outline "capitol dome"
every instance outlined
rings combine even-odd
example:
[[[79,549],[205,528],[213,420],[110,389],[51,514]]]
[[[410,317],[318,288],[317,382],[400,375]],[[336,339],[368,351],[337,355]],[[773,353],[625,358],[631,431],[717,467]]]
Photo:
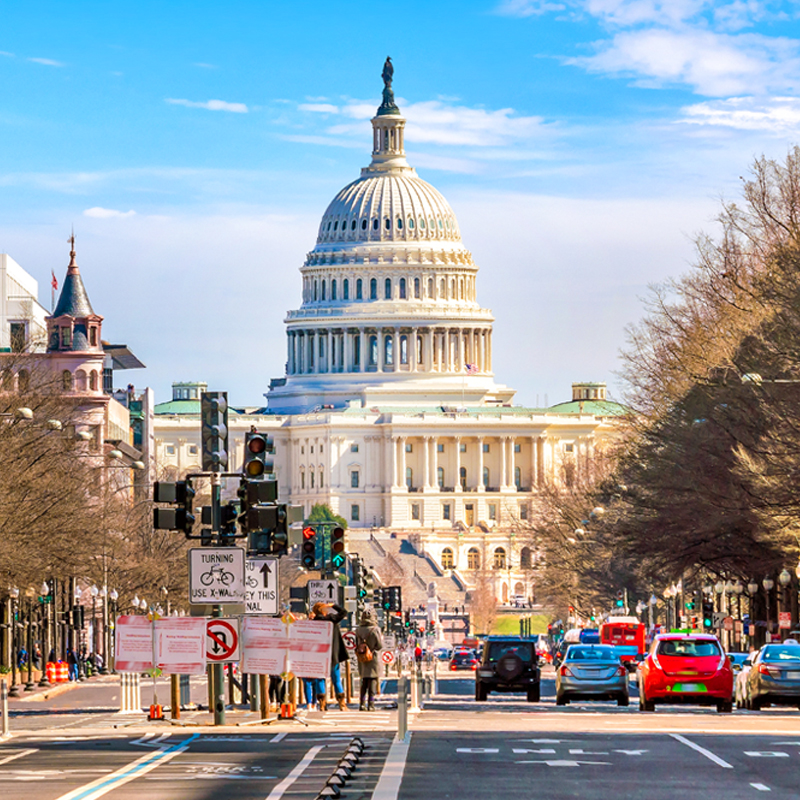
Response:
[[[404,406],[429,403],[486,404],[510,402],[514,391],[495,384],[492,377],[491,341],[493,316],[477,302],[476,280],[478,269],[463,244],[456,216],[440,192],[418,176],[406,159],[404,148],[405,121],[394,102],[390,81],[385,85],[383,102],[373,120],[373,157],[359,178],[339,191],[323,214],[315,246],[302,265],[302,306],[286,315],[288,349],[285,377],[271,381],[267,407],[278,413],[294,413],[320,406],[335,408],[382,403]]]

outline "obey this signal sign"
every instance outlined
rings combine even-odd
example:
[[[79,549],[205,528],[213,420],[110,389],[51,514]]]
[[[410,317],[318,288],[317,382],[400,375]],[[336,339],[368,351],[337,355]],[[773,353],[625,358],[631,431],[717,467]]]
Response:
[[[206,650],[207,660],[212,663],[233,662],[240,660],[239,631],[238,620],[234,618],[219,618],[207,620]]]

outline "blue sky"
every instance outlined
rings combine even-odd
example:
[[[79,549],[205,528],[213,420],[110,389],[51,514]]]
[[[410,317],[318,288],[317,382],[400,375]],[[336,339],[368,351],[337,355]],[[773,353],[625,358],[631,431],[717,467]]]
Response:
[[[695,233],[713,230],[720,199],[734,200],[753,157],[783,158],[800,129],[800,4],[786,2],[674,0],[509,0],[378,4],[358,2],[140,2],[128,5],[84,2],[0,3],[0,246],[40,281],[42,302],[49,304],[49,270],[62,277],[68,260],[66,237],[75,225],[81,269],[96,312],[105,315],[104,338],[129,344],[149,369],[120,375],[117,381],[154,386],[159,401],[168,399],[171,380],[204,379],[242,404],[260,404],[270,378],[284,374],[284,313],[300,304],[299,268],[315,241],[317,225],[330,199],[370,161],[370,118],[380,101],[382,61],[391,54],[395,65],[395,92],[407,123],[409,161],[449,199],[479,267],[479,301],[495,313],[494,364],[498,381],[516,387],[520,404],[565,400],[572,380],[607,380],[616,391],[617,354],[627,325],[640,318],[647,285],[688,270]]]

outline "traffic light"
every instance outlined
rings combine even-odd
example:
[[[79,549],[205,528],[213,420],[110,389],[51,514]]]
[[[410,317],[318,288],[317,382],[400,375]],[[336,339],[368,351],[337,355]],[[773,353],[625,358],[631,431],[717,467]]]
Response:
[[[316,568],[316,531],[312,526],[303,527],[302,534],[301,559],[302,566],[306,569],[311,570]]]
[[[337,569],[343,565],[345,561],[345,529],[336,525],[331,534],[331,561],[333,569]]]
[[[241,510],[239,518],[239,524],[242,531],[247,532],[259,530],[266,527],[273,528],[276,520],[274,513],[270,516],[270,512],[264,512],[259,508],[270,503],[274,509],[274,504],[277,499],[278,489],[277,480],[248,480],[243,478],[237,491],[241,504]],[[262,525],[262,521],[267,523]]]
[[[247,478],[261,478],[274,473],[274,464],[271,456],[275,451],[272,439],[266,435],[252,430],[245,435],[245,454],[243,472]]]
[[[366,577],[366,571],[364,566],[360,559],[356,558],[353,562],[353,583],[356,589],[356,596],[358,601],[363,603],[367,596]]]
[[[714,626],[713,623],[713,615],[714,611],[713,606],[713,601],[703,598],[703,625],[705,630],[712,630]]]
[[[623,607],[624,605],[624,590],[619,590],[617,593],[616,606],[619,607]]]
[[[238,504],[232,501],[220,507],[220,543],[222,546],[233,545],[236,532],[236,524],[239,514]]]
[[[372,598],[373,596],[373,606],[376,608],[382,608],[384,603],[383,596],[384,590],[380,587],[373,587]]]
[[[202,458],[202,468],[204,472],[224,472],[228,465],[228,408],[226,392],[202,392],[201,397]]]
[[[190,535],[195,519],[193,512],[193,500],[196,493],[189,481],[180,481],[178,482],[155,482],[153,486],[153,500],[157,503],[169,503],[172,508],[163,508],[157,507],[153,509],[153,527],[158,530],[180,530]]]
[[[289,549],[288,517],[286,504],[282,504],[275,507],[276,513],[276,518],[275,525],[272,532],[272,554],[279,557],[287,554]]]
[[[384,590],[383,606],[387,611],[400,613],[402,610],[402,591],[400,586],[391,586]]]

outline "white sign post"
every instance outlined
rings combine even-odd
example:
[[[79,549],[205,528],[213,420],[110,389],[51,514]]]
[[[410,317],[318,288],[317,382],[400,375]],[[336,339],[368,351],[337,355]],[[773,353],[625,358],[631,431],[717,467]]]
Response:
[[[194,604],[228,604],[245,602],[245,551],[237,547],[223,548],[213,548],[205,547],[189,549],[190,602]]]
[[[268,557],[252,557],[245,560],[245,613],[250,614],[277,615],[279,612],[278,593],[279,583],[279,559]]]
[[[310,580],[307,585],[308,593],[308,600],[309,608],[318,602],[339,604],[339,582],[335,580]]]

